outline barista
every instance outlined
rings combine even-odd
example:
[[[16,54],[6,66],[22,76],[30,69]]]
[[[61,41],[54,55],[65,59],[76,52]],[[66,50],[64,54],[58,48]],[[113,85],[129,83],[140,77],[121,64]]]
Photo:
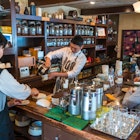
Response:
[[[83,46],[83,38],[80,36],[78,35],[73,37],[71,41],[69,47],[65,47],[55,51],[51,52],[48,53],[45,57],[45,67],[50,67],[51,65],[51,60],[55,58],[59,58],[60,60],[62,57],[62,63],[61,72],[53,72],[48,74],[48,78],[50,79],[57,78],[56,81],[53,93],[55,93],[61,89],[62,89],[62,85],[65,83],[65,79],[68,78],[69,80],[69,84],[72,83],[73,83],[74,79],[80,72],[84,66],[86,62],[86,57],[81,50],[82,50]]]

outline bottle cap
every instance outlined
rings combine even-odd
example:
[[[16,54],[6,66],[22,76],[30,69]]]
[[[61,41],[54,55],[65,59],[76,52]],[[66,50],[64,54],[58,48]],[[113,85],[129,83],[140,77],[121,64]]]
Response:
[[[35,5],[35,3],[33,2],[31,2],[30,5]]]

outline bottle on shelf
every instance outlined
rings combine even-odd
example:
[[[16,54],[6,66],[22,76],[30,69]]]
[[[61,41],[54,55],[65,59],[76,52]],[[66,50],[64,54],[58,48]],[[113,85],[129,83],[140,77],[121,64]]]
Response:
[[[27,7],[25,7],[24,13],[25,15],[29,15],[29,11]]]
[[[34,2],[31,2],[30,5],[30,15],[32,15],[36,16],[36,7]]]
[[[20,9],[19,2],[15,2],[15,10],[18,15],[20,13]]]

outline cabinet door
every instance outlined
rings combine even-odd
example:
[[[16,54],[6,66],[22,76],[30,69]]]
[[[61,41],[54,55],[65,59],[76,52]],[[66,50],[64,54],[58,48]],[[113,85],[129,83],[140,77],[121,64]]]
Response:
[[[56,127],[51,126],[47,124],[44,124],[44,129],[43,127],[44,133],[44,140],[86,140],[84,139],[79,137],[71,134],[60,129]]]

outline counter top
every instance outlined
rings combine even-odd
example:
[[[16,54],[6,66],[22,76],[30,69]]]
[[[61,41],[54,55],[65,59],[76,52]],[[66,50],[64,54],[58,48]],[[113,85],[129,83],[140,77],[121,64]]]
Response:
[[[36,105],[35,101],[30,100],[30,103],[28,105],[22,106],[16,106],[12,109],[14,109],[21,112],[22,114],[27,115],[27,116],[37,120],[40,120],[44,123],[42,124],[47,124],[62,130],[73,135],[75,135],[79,137],[80,137],[81,140],[118,140],[120,139],[111,136],[94,130],[89,127],[91,126],[88,126],[83,130],[82,131],[69,126],[55,120],[45,117],[44,115],[48,110],[49,109]],[[135,138],[140,134],[140,124],[128,139],[129,140],[139,140]]]

